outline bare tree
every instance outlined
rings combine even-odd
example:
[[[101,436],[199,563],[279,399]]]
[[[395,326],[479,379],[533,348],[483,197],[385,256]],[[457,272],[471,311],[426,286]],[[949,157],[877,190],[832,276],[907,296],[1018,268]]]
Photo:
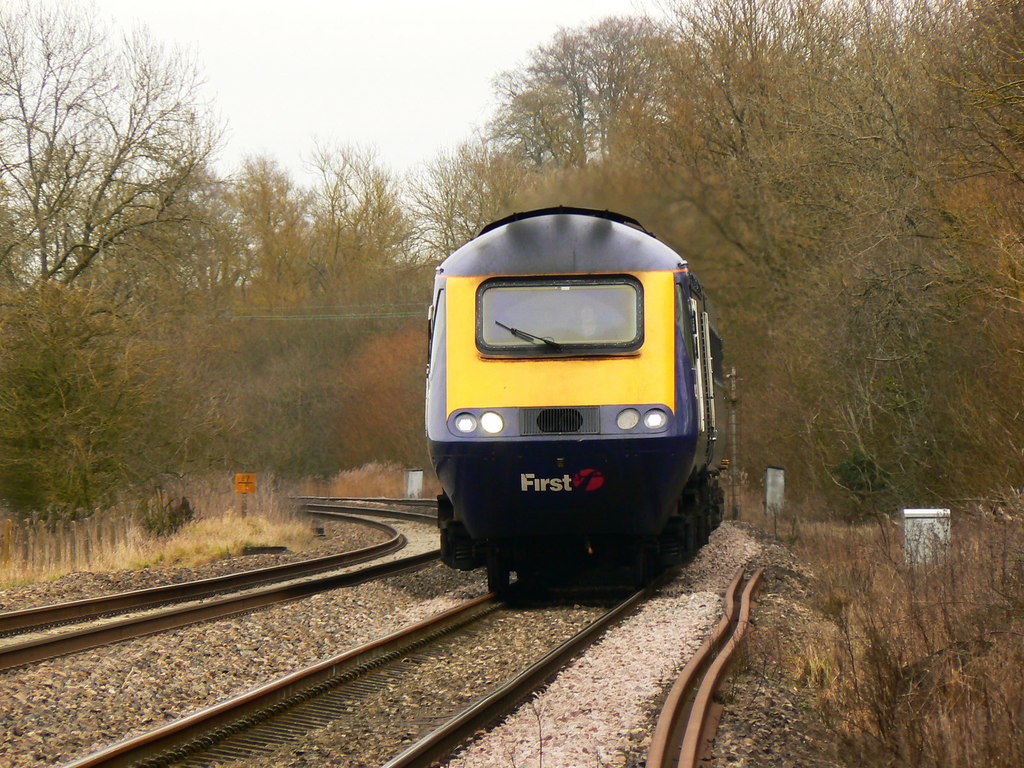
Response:
[[[654,85],[662,74],[648,50],[661,33],[655,25],[642,19],[612,17],[586,28],[559,31],[551,42],[534,50],[527,67],[503,73],[495,81],[500,103],[491,127],[493,135],[501,145],[534,165],[551,163],[564,167],[579,167],[594,157],[606,157],[618,132],[641,116],[657,110],[652,98],[657,90]]]
[[[436,261],[444,258],[477,234],[484,225],[510,210],[515,194],[526,185],[530,177],[529,172],[509,154],[500,152],[486,142],[480,139],[463,143],[456,150],[439,154],[412,180],[410,193],[413,211],[416,218],[418,247],[426,259]]]
[[[312,165],[317,174],[317,181],[313,187],[311,211],[316,233],[316,250],[314,256],[318,268],[325,278],[334,281],[343,278],[347,270],[402,262],[408,258],[407,248],[411,230],[402,199],[402,190],[397,176],[383,164],[374,151],[350,147],[333,147],[321,145],[314,150]]]
[[[195,64],[179,52],[166,53],[139,30],[115,46],[107,43],[107,31],[92,17],[58,4],[38,8],[27,2],[0,7],[0,205],[10,228],[0,240],[0,264],[10,277],[22,284],[44,281],[73,282],[98,261],[118,257],[118,247],[128,235],[171,217],[176,196],[208,159],[219,135],[204,115]]]

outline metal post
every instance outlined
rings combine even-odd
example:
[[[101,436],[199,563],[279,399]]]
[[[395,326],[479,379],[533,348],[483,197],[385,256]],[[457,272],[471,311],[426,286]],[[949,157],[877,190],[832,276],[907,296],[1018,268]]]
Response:
[[[773,527],[773,535],[777,535],[777,522],[784,508],[785,478],[784,467],[768,466],[765,471],[765,507],[766,515],[772,519]]]
[[[737,407],[738,403],[737,388],[737,378],[736,368],[732,367],[727,377],[729,382],[730,426],[730,451],[731,455],[729,471],[729,482],[731,497],[731,504],[730,519],[736,520],[739,516],[738,503],[738,475],[739,471],[738,454],[737,421]]]

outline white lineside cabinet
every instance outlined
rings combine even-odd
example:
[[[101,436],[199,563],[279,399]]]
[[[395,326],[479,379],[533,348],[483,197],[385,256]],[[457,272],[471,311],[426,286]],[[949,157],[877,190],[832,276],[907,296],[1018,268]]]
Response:
[[[405,473],[406,489],[405,494],[405,498],[412,499],[417,499],[421,497],[423,486],[423,469],[407,469]]]
[[[918,564],[939,559],[948,551],[951,537],[950,509],[903,509],[903,521],[905,556],[907,564]]]

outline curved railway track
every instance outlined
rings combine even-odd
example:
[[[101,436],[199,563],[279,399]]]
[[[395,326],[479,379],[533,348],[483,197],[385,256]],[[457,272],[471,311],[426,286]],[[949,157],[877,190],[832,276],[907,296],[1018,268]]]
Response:
[[[489,594],[408,628],[293,673],[234,698],[67,764],[65,768],[140,765],[205,765],[231,760],[246,762],[304,738],[311,730],[327,727],[362,707],[369,692],[395,686],[400,692],[405,672],[445,660],[455,644],[471,642],[459,638],[486,631],[479,628],[509,612],[514,622],[525,621]],[[627,615],[659,586],[660,582],[630,596],[558,647],[516,664],[525,667],[511,677],[449,710],[434,705],[424,712],[413,712],[384,759],[374,761],[389,768],[432,765],[507,713],[589,645],[609,626]],[[726,592],[724,615],[717,629],[684,670],[668,698],[654,734],[646,764],[651,768],[673,765],[693,767],[702,756],[718,722],[712,695],[749,622],[752,597],[763,572],[757,571],[745,584],[740,570]],[[302,582],[250,590],[245,596],[222,596],[231,578],[258,579],[256,571],[201,582],[208,590],[199,606],[185,606],[181,619],[168,618],[182,607],[166,607],[166,601],[187,598],[155,597],[158,608],[138,620],[142,631],[128,627],[138,618],[110,620],[100,629],[50,631],[49,650],[25,651],[35,658],[7,655],[7,647],[0,647],[0,669],[176,626],[246,611],[270,604],[417,568],[438,559],[434,551],[340,575],[309,576]],[[313,515],[380,515],[433,522],[436,518],[427,512],[390,509],[398,500],[373,500],[373,507],[363,506],[368,500],[306,498],[303,507]],[[343,567],[346,563],[323,565],[332,558],[350,558],[357,563],[404,546],[404,537],[392,529],[393,536],[385,543],[337,556],[261,570],[283,574],[285,568],[305,566],[312,570]],[[80,632],[92,638],[85,644],[74,636]],[[0,629],[7,615],[0,613]],[[365,519],[361,524],[382,525]],[[212,582],[223,582],[219,591]]]
[[[379,544],[358,550],[212,578],[109,595],[0,613],[0,637],[41,630],[47,627],[97,619],[109,615],[150,608],[171,603],[194,600],[241,589],[248,586],[292,579],[358,563],[396,551],[405,546],[405,538],[390,526],[370,520],[341,516],[349,521],[391,533],[391,538]]]
[[[393,561],[339,574],[316,575],[360,564],[398,551],[407,545],[406,537],[387,524],[336,513],[332,516],[363,525],[379,528],[392,534],[390,539],[377,545],[334,555],[214,578],[4,613],[0,615],[0,637],[8,636],[6,641],[0,641],[0,670],[202,621],[229,616],[323,591],[351,585],[421,567],[437,559],[440,551],[434,550]]]

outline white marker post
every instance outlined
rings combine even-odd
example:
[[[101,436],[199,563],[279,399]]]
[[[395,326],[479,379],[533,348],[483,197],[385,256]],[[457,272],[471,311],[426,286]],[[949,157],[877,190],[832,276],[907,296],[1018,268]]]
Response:
[[[772,519],[774,532],[777,536],[777,522],[784,506],[785,476],[784,467],[768,466],[765,472],[765,506],[766,514]]]

